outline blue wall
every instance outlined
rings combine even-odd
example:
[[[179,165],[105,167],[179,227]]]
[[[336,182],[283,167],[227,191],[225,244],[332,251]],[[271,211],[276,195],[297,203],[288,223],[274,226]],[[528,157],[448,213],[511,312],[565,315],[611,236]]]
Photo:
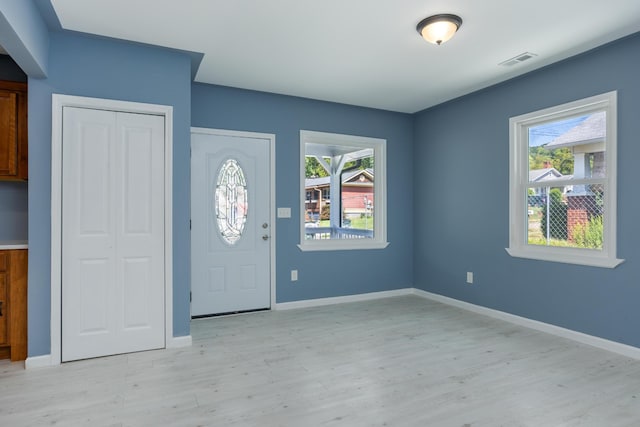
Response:
[[[28,187],[26,182],[10,182],[2,181],[0,184],[0,240],[27,240],[28,235],[27,226],[28,222],[27,191]],[[5,55],[0,55],[0,80],[23,82],[27,82],[27,76],[9,56]]]
[[[173,189],[174,207],[173,211],[174,285],[174,336],[189,335],[190,242],[189,235],[189,165],[191,57],[186,54],[154,47],[138,45],[65,33],[50,33],[49,70],[47,79],[29,78],[29,308],[29,356],[48,354],[50,350],[50,262],[51,229],[50,225],[51,159],[51,111],[52,93],[123,100],[168,105],[173,106],[174,119],[173,150],[174,173]]]
[[[640,240],[638,173],[640,122],[640,85],[638,77],[640,68],[640,33],[502,84],[423,111],[415,116],[414,179],[414,197],[417,221],[414,243],[415,286],[428,291],[635,346],[640,346],[640,310],[637,305],[640,300],[640,255],[636,246]],[[627,260],[614,270],[512,258],[505,252],[508,242],[509,136],[508,121],[510,117],[613,90],[618,90],[618,256]],[[465,283],[467,270],[475,273],[473,286]]]
[[[23,182],[0,181],[0,241],[5,240],[22,240],[26,241],[28,238],[28,184]]]
[[[292,219],[277,219],[276,264],[277,302],[347,295],[408,287],[412,287],[412,241],[413,203],[411,198],[413,121],[410,115],[363,108],[312,100],[196,83],[192,87],[192,126],[271,133],[276,135],[276,202],[278,207],[292,207]],[[381,250],[326,252],[301,252],[297,245],[300,241],[300,222],[299,133],[300,129],[383,138],[387,140],[388,230],[389,247]],[[291,268],[299,270],[299,281],[293,283],[289,280]]]
[[[0,43],[4,48],[29,76],[42,78],[46,76],[48,63],[49,35],[46,25],[34,0],[0,0]]]

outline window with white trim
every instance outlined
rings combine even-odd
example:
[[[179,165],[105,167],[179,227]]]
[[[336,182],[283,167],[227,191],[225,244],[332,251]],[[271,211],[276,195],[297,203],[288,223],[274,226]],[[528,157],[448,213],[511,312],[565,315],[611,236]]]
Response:
[[[510,118],[510,237],[508,254],[518,257],[612,268],[624,261],[616,258],[616,91]]]
[[[300,135],[301,205],[301,238],[299,248],[304,251],[324,250],[377,249],[387,247],[386,233],[386,140],[375,138],[301,130]]]

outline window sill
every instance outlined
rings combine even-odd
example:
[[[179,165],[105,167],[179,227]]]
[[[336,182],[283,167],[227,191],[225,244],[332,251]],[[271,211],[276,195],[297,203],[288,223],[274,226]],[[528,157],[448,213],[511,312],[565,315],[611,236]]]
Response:
[[[326,251],[349,250],[359,250],[382,249],[386,248],[389,244],[389,242],[370,242],[364,243],[355,241],[351,242],[345,240],[333,242],[326,240],[313,244],[300,244],[296,245],[304,252],[311,251]]]
[[[512,248],[505,248],[508,254],[513,257],[547,261],[581,265],[605,268],[615,268],[625,260],[623,259],[604,257],[596,257],[562,253],[547,251],[549,250],[539,251],[530,249]]]

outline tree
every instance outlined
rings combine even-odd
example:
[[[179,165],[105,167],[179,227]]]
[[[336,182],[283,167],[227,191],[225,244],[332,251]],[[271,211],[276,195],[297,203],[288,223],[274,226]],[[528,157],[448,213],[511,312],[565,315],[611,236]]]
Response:
[[[322,165],[318,161],[315,157],[311,156],[305,156],[305,177],[310,178],[325,177],[329,175]],[[328,161],[330,159],[325,159]]]
[[[364,169],[370,169],[374,168],[374,158],[372,155],[371,157],[367,157],[362,159],[361,167],[359,168]]]
[[[549,208],[549,233],[547,233],[547,209],[545,204],[542,210],[541,229],[542,233],[545,238],[551,238],[561,240],[567,240],[568,236],[567,231],[567,205],[562,202],[562,192],[557,188],[552,188],[549,193],[549,198],[547,201]]]
[[[564,175],[572,175],[574,170],[574,159],[573,154],[569,148],[562,148],[560,149],[552,150],[552,164],[554,168]]]
[[[363,170],[375,167],[374,166],[374,156],[366,157],[356,160],[346,162],[344,166],[344,170],[349,170],[355,168],[359,170]]]
[[[326,204],[325,203],[322,207],[320,215],[320,219],[323,220],[329,220],[330,218],[330,205]]]
[[[529,147],[529,166],[530,170],[534,170],[546,168],[550,165],[564,175],[569,175],[573,174],[574,164],[573,154],[569,148],[561,148],[553,150],[549,150],[543,146]]]

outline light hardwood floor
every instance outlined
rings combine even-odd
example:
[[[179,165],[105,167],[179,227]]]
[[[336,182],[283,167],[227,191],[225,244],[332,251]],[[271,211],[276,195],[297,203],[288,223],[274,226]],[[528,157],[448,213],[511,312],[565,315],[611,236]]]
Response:
[[[21,364],[0,363],[0,426],[74,425],[101,426],[429,426],[475,427],[482,426],[640,426],[640,362],[615,354],[413,296],[288,311],[270,312],[194,321],[192,325],[193,347],[138,353],[63,364],[55,367],[24,371]]]

